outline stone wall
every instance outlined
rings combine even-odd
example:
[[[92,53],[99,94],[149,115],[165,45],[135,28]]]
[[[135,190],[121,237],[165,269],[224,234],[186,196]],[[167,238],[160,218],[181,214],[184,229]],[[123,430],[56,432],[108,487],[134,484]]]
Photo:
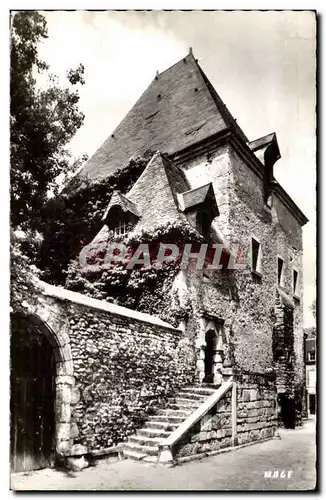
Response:
[[[265,372],[273,367],[273,330],[275,318],[276,297],[278,290],[277,259],[279,255],[284,260],[282,290],[293,307],[293,326],[295,363],[294,376],[298,385],[304,379],[303,360],[302,273],[302,231],[299,223],[277,194],[272,194],[272,205],[269,209],[264,202],[263,180],[247,164],[233,147],[225,145],[209,155],[202,154],[189,160],[186,165],[182,165],[193,188],[207,182],[212,182],[220,214],[213,222],[213,226],[228,241],[242,245],[245,269],[233,272],[217,271],[205,272],[204,276],[197,278],[202,284],[197,286],[198,302],[201,311],[223,321],[226,339],[232,353],[234,365],[242,369],[257,372]],[[262,255],[261,276],[251,272],[251,241],[253,237],[259,241]],[[293,269],[298,270],[298,296],[294,298],[293,289]],[[194,295],[196,290],[192,286]]]
[[[237,374],[235,378],[238,382],[237,397],[237,440],[239,445],[254,441],[273,437],[277,426],[277,408],[275,380],[274,374],[265,375],[265,374],[243,372]]]
[[[278,293],[276,298],[275,315],[275,321],[273,331],[273,351],[274,363],[277,375],[276,377],[277,393],[287,393],[290,395],[294,396],[294,342],[293,319],[293,309],[291,306],[284,303],[279,293]]]
[[[232,433],[231,424],[231,391],[229,391],[206,415],[193,426],[188,433],[184,435],[178,443],[174,446],[173,454],[176,461],[182,457],[200,454],[218,450],[224,448],[231,447],[231,440]]]
[[[277,424],[276,395],[275,376],[256,373],[239,372],[234,375],[237,386],[237,435],[234,445],[240,445],[274,437]],[[173,451],[176,461],[185,457],[193,455],[199,455],[218,451],[232,446],[232,427],[231,423],[232,413],[231,389],[203,418],[196,423],[193,427],[175,446]]]
[[[194,371],[192,355],[193,350],[182,337],[182,333],[178,330],[110,313],[71,303],[68,308],[70,331],[71,352],[73,358],[75,386],[75,394],[79,392],[80,397],[75,399],[72,409],[72,426],[74,430],[74,444],[82,444],[89,450],[105,449],[123,440],[141,426],[143,422],[156,405],[164,403],[165,399],[182,386],[192,382]]]
[[[218,230],[222,231],[225,237],[228,237],[229,231],[229,219],[228,215],[230,207],[230,158],[228,146],[223,146],[208,154],[204,154],[193,158],[181,167],[185,168],[186,175],[193,189],[204,185],[212,181],[216,201],[220,211],[220,215],[214,219],[214,227]]]

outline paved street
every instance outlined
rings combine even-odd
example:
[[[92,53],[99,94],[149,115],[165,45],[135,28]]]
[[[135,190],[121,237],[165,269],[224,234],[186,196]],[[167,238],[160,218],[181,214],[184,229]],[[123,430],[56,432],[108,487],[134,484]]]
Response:
[[[97,465],[78,472],[71,473],[49,469],[28,473],[17,473],[12,475],[11,484],[11,489],[18,490],[148,490],[156,491],[171,490],[310,490],[314,488],[316,479],[315,470],[315,424],[314,420],[308,420],[303,427],[295,430],[280,430],[281,439],[276,439],[242,448],[238,450],[191,462],[170,469],[160,466],[154,466],[150,464],[134,462],[129,460],[117,461],[110,459],[100,460]],[[292,471],[291,478],[264,478],[264,472],[276,470],[281,471]]]

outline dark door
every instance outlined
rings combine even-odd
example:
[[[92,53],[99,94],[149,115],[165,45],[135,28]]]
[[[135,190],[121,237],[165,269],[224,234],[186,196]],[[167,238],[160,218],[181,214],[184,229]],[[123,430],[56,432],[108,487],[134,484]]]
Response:
[[[205,375],[204,382],[207,382],[212,383],[213,381],[213,376],[214,356],[216,345],[216,335],[214,331],[213,330],[209,330],[206,334],[205,338],[206,342],[205,355]]]
[[[309,410],[310,414],[315,415],[315,399],[315,395],[313,394],[309,394]]]
[[[295,428],[296,420],[295,403],[293,397],[286,393],[282,393],[278,396],[280,408],[280,420],[283,424],[285,428]]]
[[[25,318],[20,317],[12,319],[11,353],[11,469],[16,472],[44,468],[52,465],[54,456],[54,421],[55,383],[55,364],[52,346],[44,335],[35,325],[29,324]]]

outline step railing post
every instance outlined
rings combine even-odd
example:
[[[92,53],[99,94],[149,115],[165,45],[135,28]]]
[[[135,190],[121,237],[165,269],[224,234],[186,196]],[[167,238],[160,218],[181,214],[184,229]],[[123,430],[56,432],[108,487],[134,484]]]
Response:
[[[158,461],[163,465],[165,465],[169,467],[173,467],[174,465],[174,461],[171,447],[169,446],[162,446],[162,448],[161,450],[160,448]]]
[[[237,446],[238,442],[237,437],[237,389],[236,382],[233,382],[232,386],[231,405],[231,414],[232,440],[232,446]]]

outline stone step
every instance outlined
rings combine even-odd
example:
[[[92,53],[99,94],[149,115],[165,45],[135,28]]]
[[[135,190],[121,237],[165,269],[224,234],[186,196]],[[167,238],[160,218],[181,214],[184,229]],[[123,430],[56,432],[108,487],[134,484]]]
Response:
[[[155,463],[158,461],[159,449],[159,445],[176,429],[204,402],[214,393],[219,386],[214,386],[211,384],[203,385],[201,384],[197,386],[188,386],[181,389],[175,396],[168,399],[165,408],[161,409],[156,409],[154,413],[150,415],[142,428],[137,430],[135,434],[129,437],[128,442],[124,445],[123,450],[125,457],[146,462]]]
[[[182,410],[178,409],[166,408],[161,410],[160,414],[155,416],[165,416],[182,418],[183,420],[188,417],[192,410],[187,407],[187,408]],[[154,418],[154,416],[150,417],[153,418]]]
[[[146,428],[169,431],[172,432],[182,423],[183,419],[180,419],[180,422],[174,423],[167,421],[165,417],[164,416],[164,420],[160,421],[150,420],[145,423]]]
[[[159,415],[154,415],[150,417],[151,419],[150,421],[154,423],[155,422],[162,422],[166,423],[167,422],[173,424],[178,424],[182,423],[187,417],[188,415],[186,412],[183,416],[177,415],[175,415],[173,410],[168,410],[169,413],[163,413]]]
[[[143,459],[143,461],[153,463],[157,463],[158,461],[158,457],[159,459],[158,455],[146,455]]]
[[[167,404],[167,409],[171,409],[177,411],[179,410],[184,411],[188,411],[188,415],[200,406],[200,404],[193,401],[192,402],[184,400],[182,402],[181,397],[178,401],[176,397],[176,401],[169,401]]]
[[[136,432],[137,435],[143,437],[149,437],[165,439],[166,438],[171,434],[171,431],[166,431],[163,429],[157,429],[149,428],[145,427],[145,428],[138,429]]]
[[[210,389],[214,390],[214,391],[218,389],[221,385],[222,384],[215,384],[208,382],[204,382],[199,386],[197,387],[201,387],[205,389],[209,388]]]
[[[129,437],[128,446],[129,446],[131,442],[132,444],[137,445],[141,445],[141,446],[145,445],[147,447],[153,448],[158,450],[158,445],[165,439],[161,437],[151,437],[140,435],[136,434],[138,435],[133,435]]]
[[[196,386],[192,386],[190,387],[186,387],[181,389],[179,393],[180,394],[185,392],[186,393],[198,394],[201,395],[209,397],[210,396],[217,390],[215,389],[211,389],[207,387]]]
[[[130,458],[136,460],[141,460],[145,458],[147,456],[146,453],[135,451],[134,449],[130,449],[126,447],[127,448],[123,448],[123,455],[128,458]]]
[[[123,450],[124,454],[128,454],[130,451],[133,452],[144,455],[158,455],[159,450],[157,445],[156,447],[134,442],[129,441],[124,447]]]
[[[205,401],[209,396],[201,394],[197,394],[188,392],[179,392],[177,396],[177,398],[181,398],[197,402],[201,403]]]
[[[193,399],[184,397],[181,395],[182,396],[177,395],[177,396],[173,398],[169,398],[168,401],[173,403],[185,405],[189,404],[191,406],[199,406],[206,398],[202,399],[204,400],[200,400],[197,398]]]

